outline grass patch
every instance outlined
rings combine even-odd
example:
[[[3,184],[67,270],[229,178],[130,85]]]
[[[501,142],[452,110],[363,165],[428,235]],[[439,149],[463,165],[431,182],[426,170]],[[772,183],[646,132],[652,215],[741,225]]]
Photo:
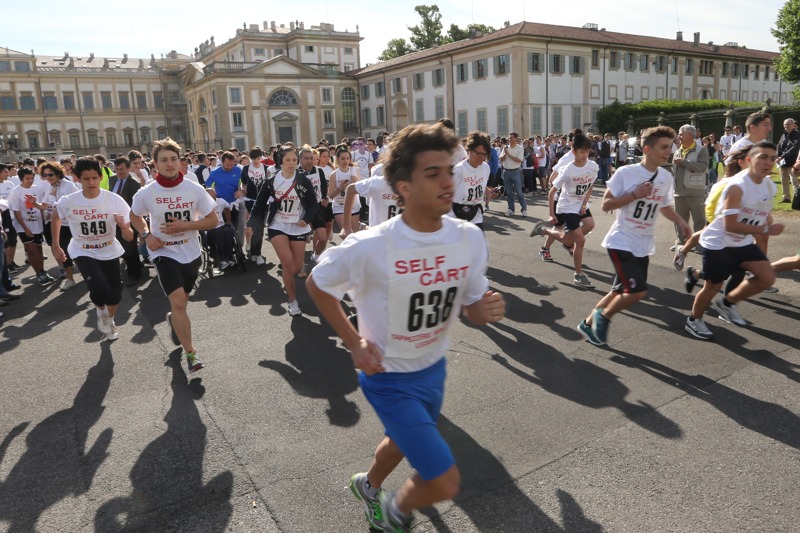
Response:
[[[777,191],[773,203],[773,213],[778,216],[785,217],[800,218],[800,211],[792,210],[791,207],[791,203],[780,203],[783,199],[781,181],[780,177],[773,178],[773,181],[776,185]]]

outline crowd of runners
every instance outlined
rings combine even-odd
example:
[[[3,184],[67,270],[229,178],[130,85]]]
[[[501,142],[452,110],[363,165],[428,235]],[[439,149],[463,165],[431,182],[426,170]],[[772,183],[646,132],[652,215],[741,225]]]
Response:
[[[243,154],[234,149],[209,154],[186,152],[170,138],[155,142],[148,161],[136,150],[109,163],[101,156],[35,161],[0,166],[0,207],[3,217],[0,305],[11,305],[21,297],[14,276],[27,261],[42,287],[57,281],[43,267],[48,251],[59,265],[60,290],[74,290],[77,272],[84,280],[97,316],[97,327],[109,341],[120,337],[114,319],[125,285],[135,288],[151,264],[171,307],[167,318],[174,344],[181,345],[190,374],[204,367],[192,338],[188,304],[205,256],[219,273],[246,264],[264,265],[263,243],[266,236],[280,265],[288,316],[301,314],[295,290],[302,278],[313,301],[352,354],[362,390],[386,428],[369,469],[352,477],[350,488],[363,505],[369,525],[383,531],[410,531],[413,511],[455,497],[461,480],[452,453],[435,425],[443,399],[448,331],[461,314],[479,326],[504,318],[504,296],[491,290],[485,274],[489,259],[483,214],[492,201],[506,201],[505,216],[527,215],[526,196],[546,193],[550,218],[536,223],[530,236],[544,240],[531,251],[545,261],[552,261],[551,246],[558,241],[575,262],[574,284],[587,289],[595,287],[582,267],[587,237],[595,226],[589,203],[598,179],[606,186],[599,208],[616,216],[600,246],[606,248],[616,275],[611,287],[576,328],[589,343],[606,345],[612,317],[646,297],[649,257],[655,253],[654,225],[661,214],[676,226],[675,268],[685,269],[687,293],[702,283],[687,317],[685,331],[703,340],[714,336],[702,319],[709,307],[730,323],[746,327],[736,304],[774,286],[776,272],[800,267],[800,254],[771,263],[767,258],[768,239],[785,228],[770,215],[776,190],[772,175],[781,166],[796,190],[800,165],[796,164],[798,148],[767,143],[772,117],[760,111],[747,118],[744,136],[731,133],[705,141],[693,126],[649,128],[637,138],[594,136],[576,130],[565,136],[492,138],[479,131],[459,140],[450,121],[410,126],[392,135],[327,144],[256,147]],[[383,490],[383,482],[405,457],[416,470],[397,493]],[[685,265],[689,251],[702,251],[702,267]],[[355,320],[341,303],[347,298],[357,312]]]

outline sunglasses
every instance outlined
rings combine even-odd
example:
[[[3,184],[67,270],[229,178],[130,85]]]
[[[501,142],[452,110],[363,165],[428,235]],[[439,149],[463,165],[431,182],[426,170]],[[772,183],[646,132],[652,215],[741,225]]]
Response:
[[[56,175],[53,173],[43,173],[42,176],[45,177],[53,177]]]

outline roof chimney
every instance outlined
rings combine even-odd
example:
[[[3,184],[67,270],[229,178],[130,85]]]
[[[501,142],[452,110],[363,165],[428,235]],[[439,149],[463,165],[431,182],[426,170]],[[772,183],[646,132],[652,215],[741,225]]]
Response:
[[[93,61],[94,57],[94,53],[90,53],[89,57],[87,61],[87,62],[91,63]]]
[[[294,22],[290,22],[290,31],[294,31],[295,27],[295,23]]]
[[[269,25],[268,22],[269,21],[264,21],[263,24],[263,30],[267,30]]]
[[[274,32],[276,29],[276,21],[272,20],[274,21],[270,21],[270,29]]]
[[[694,46],[699,46],[700,42],[700,32],[695,32],[694,35]]]
[[[683,41],[683,32],[681,31],[677,31],[676,38],[677,41]]]
[[[125,53],[123,55],[123,60],[120,62],[123,64],[127,63],[128,59],[128,55],[129,54]]]

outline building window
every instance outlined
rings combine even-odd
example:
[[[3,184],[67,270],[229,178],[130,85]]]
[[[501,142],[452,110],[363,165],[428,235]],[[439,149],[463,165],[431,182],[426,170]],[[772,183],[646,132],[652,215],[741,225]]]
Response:
[[[31,70],[31,66],[29,62],[19,61],[15,61],[15,71],[20,72],[30,72]]]
[[[678,72],[678,64],[679,62],[677,57],[673,57],[672,60],[671,73],[673,74],[677,74]]]
[[[733,78],[739,78],[740,76],[740,64],[738,63],[734,63],[732,64],[731,73]]]
[[[402,79],[398,77],[399,78],[396,78],[392,79],[392,88],[393,94],[398,94],[402,92]]]
[[[163,93],[160,91],[154,91],[153,93],[153,97],[154,105],[156,109],[163,109],[164,107]]]
[[[362,100],[368,100],[370,97],[370,86],[368,85],[362,85],[361,88],[361,96]],[[325,89],[323,89],[323,101],[325,101],[324,94]]]
[[[45,93],[42,98],[43,108],[46,110],[58,110],[58,103],[57,98],[54,93]]]
[[[217,105],[216,90],[212,88],[211,95],[212,106],[216,107]]]
[[[363,108],[365,109],[362,109],[362,128],[368,127],[372,127],[371,118],[371,109],[367,108]]]
[[[39,138],[38,134],[34,133],[31,133],[27,136],[28,140],[28,144],[29,148],[33,150],[41,148],[40,147],[39,142]]]
[[[562,116],[562,106],[553,106],[553,131],[558,132],[563,131]]]
[[[757,80],[760,78],[760,65],[756,65],[754,69],[754,79]]]
[[[314,51],[314,46],[312,45],[306,45],[305,48],[305,52],[309,53],[313,53]]]
[[[636,54],[631,52],[624,53],[624,69],[632,72],[635,68],[636,58]]]
[[[549,67],[550,73],[556,74],[560,74],[564,72],[564,56],[557,54],[553,54],[549,56]]]
[[[504,106],[505,107],[497,107],[497,134],[503,136],[508,134],[508,108]]]
[[[582,121],[582,106],[572,106],[572,128],[575,129],[583,128]]]
[[[148,144],[151,142],[150,133],[150,128],[148,127],[142,127],[144,128],[140,128],[140,138],[142,143]],[[217,117],[215,115],[215,131],[219,130],[216,126],[216,119]]]
[[[101,105],[102,109],[107,110],[113,109],[112,108],[112,104],[111,93],[109,92],[102,92],[100,93],[101,97]]]
[[[147,102],[146,93],[144,92],[136,92],[136,105],[139,110],[147,109]]]
[[[357,127],[356,120],[356,92],[351,88],[344,88],[342,91],[342,111],[343,125],[344,129],[354,129]]]
[[[541,107],[531,107],[531,118],[530,122],[531,126],[531,132],[535,134],[544,134],[542,123],[542,111]]]
[[[36,106],[35,97],[30,93],[21,93],[20,98],[20,110],[35,110]]]
[[[81,147],[80,136],[79,132],[75,131],[70,131],[68,134],[69,140],[69,144],[71,149],[77,149]]]
[[[418,90],[424,89],[424,73],[416,73],[413,77],[413,87],[415,91]]]
[[[619,69],[620,63],[620,53],[616,51],[611,51],[609,55],[609,68],[614,70]]]
[[[6,72],[10,71],[10,62],[8,61],[0,61],[0,72]]]
[[[239,112],[233,112],[232,115],[232,124],[233,132],[240,133],[244,131],[243,117],[243,113]]]
[[[721,76],[724,77],[728,77],[730,73],[730,63],[726,62],[723,62],[722,65]]]
[[[7,111],[11,111],[16,110],[15,100],[13,96],[8,95],[0,96],[0,110]]]
[[[384,106],[380,105],[382,106],[377,106],[376,111],[376,124],[377,126],[381,126],[385,125],[385,117]]]
[[[542,54],[538,53],[528,53],[528,72],[533,73],[537,73],[542,72]]]
[[[694,64],[692,58],[688,58],[687,57],[685,67],[686,65],[685,73],[689,75],[693,75],[693,68]]]
[[[264,56],[265,54],[265,48],[255,48],[254,51],[254,55],[260,56]]]
[[[242,89],[238,87],[229,87],[229,94],[230,104],[242,104]]]
[[[201,113],[205,113],[207,112],[207,108],[206,103],[204,98],[200,98],[199,103],[199,109]]]
[[[415,122],[422,122],[425,120],[424,115],[424,99],[417,99],[415,102]]]
[[[496,76],[509,74],[510,70],[510,63],[508,54],[502,54],[504,55],[494,56],[494,73]]]
[[[284,55],[284,50],[281,48],[277,48],[273,50],[273,57]]]
[[[75,105],[75,97],[74,93],[70,92],[66,92],[62,94],[63,99],[64,109],[67,110],[74,110],[76,106]]]
[[[486,132],[487,130],[487,124],[486,109],[479,109],[476,114],[477,120],[477,128],[479,131]]]
[[[344,50],[344,54],[347,55],[353,55],[353,48],[351,47],[345,47]]]
[[[639,59],[639,68],[641,72],[649,72],[649,55],[647,54],[640,54]]]
[[[435,96],[435,119],[438,120],[444,118],[445,114],[444,107],[444,96]]]
[[[83,92],[82,95],[83,110],[93,110],[94,108],[93,94],[90,92]]]
[[[742,73],[742,77],[746,79],[749,79],[750,71],[750,65],[748,64],[744,64],[743,66]]]
[[[298,101],[296,97],[293,93],[288,90],[284,89],[279,89],[273,93],[269,99],[268,104],[270,106],[298,106]]]
[[[465,137],[468,133],[468,115],[466,111],[459,111],[457,114],[457,134],[461,137]]]
[[[599,68],[599,50],[595,49],[591,50],[591,67],[594,68]]]
[[[487,74],[487,59],[481,59],[473,62],[473,79],[482,79],[486,78]]]
[[[432,71],[432,83],[434,87],[439,87],[444,85],[444,80],[445,72],[444,68],[440,68]]]
[[[767,81],[769,81],[770,70],[770,66],[768,65],[766,66],[765,67],[764,76],[764,80]]]
[[[247,150],[246,143],[246,139],[244,138],[234,138],[234,147],[238,149],[240,153],[245,151]]]
[[[334,128],[334,114],[333,110],[323,110],[323,128]]]
[[[117,142],[116,133],[112,131],[107,131],[106,134],[106,143],[108,147],[115,147],[117,146]]]
[[[655,64],[655,68],[656,72],[660,73],[664,73],[666,71],[667,63],[667,59],[665,55],[660,55],[656,57]]]
[[[467,63],[461,63],[456,66],[457,76],[457,82],[463,82],[467,81],[468,77],[467,67]]]
[[[384,97],[385,95],[385,86],[383,81],[380,81],[375,83],[375,93],[376,97]]]
[[[585,62],[585,58],[578,56],[570,56],[570,74],[579,75],[584,73]]]
[[[130,100],[128,92],[118,92],[120,107],[121,109],[126,110],[130,109]],[[191,112],[191,107],[190,110]]]
[[[98,133],[96,130],[88,130],[87,133],[88,144],[90,148],[93,147],[97,147],[99,146],[99,142]]]

